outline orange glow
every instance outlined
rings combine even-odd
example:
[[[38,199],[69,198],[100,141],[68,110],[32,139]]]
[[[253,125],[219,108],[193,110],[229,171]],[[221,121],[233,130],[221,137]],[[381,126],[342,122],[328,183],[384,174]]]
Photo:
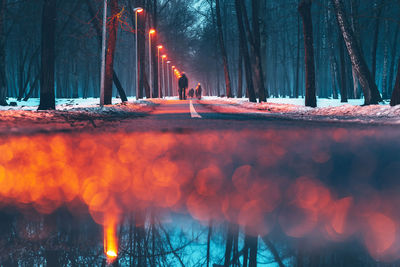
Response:
[[[137,13],[142,13],[144,11],[143,8],[139,8],[137,9],[136,10]]]
[[[162,55],[162,59],[163,57],[164,59],[168,57],[166,55]]]
[[[175,66],[172,66],[172,69],[175,69]]]
[[[313,171],[322,163],[330,162],[331,152],[327,149],[317,148],[308,154],[290,153],[292,144],[299,144],[309,136],[308,130],[298,130],[295,135],[291,129],[259,131],[254,130],[184,131],[176,133],[172,130],[164,132],[81,132],[76,134],[34,135],[27,137],[16,136],[12,137],[4,136],[0,138],[0,195],[1,205],[25,206],[30,205],[41,213],[49,214],[65,204],[73,213],[87,211],[83,206],[79,212],[73,203],[77,201],[84,204],[95,222],[104,227],[104,252],[110,262],[118,256],[118,227],[123,214],[154,207],[159,209],[186,212],[194,218],[206,222],[210,220],[231,222],[247,228],[251,234],[267,234],[276,224],[290,237],[307,237],[315,233],[324,233],[323,238],[330,241],[340,241],[353,237],[359,238],[373,257],[379,259],[389,254],[400,255],[399,218],[397,211],[400,195],[387,196],[384,191],[371,194],[365,199],[350,194],[337,196],[334,190],[318,180],[318,173]],[[329,135],[321,134],[316,141],[325,143],[329,137],[334,142],[352,142],[363,137],[363,133],[354,134],[338,131]],[[302,176],[294,180],[276,175],[277,168],[283,168],[281,164]],[[307,165],[300,165],[300,155],[311,159]],[[166,114],[172,110],[158,108],[153,114]],[[358,150],[353,151],[354,158],[361,157]],[[176,113],[189,112],[184,107]],[[176,76],[181,74],[175,69]]]
[[[110,263],[114,261],[117,258],[118,254],[118,241],[116,235],[116,223],[114,218],[111,218],[106,220],[106,222],[104,230],[104,250],[107,257],[108,262]]]
[[[163,49],[163,46],[162,45],[158,45],[157,48],[159,49]]]
[[[150,34],[155,34],[156,32],[156,30],[154,29],[150,29],[149,34],[152,35]]]

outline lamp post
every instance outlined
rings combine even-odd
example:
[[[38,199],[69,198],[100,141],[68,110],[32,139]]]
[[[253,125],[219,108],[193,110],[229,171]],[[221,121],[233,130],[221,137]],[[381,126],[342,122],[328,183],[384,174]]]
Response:
[[[107,0],[104,0],[104,4],[103,21],[102,38],[101,67],[101,72],[100,91],[100,105],[101,107],[104,106],[104,96],[105,84],[104,86],[105,78],[105,67],[106,47],[106,32],[107,12]]]
[[[171,76],[172,84],[172,96],[175,96],[176,89],[175,84],[175,78],[174,80],[175,74],[175,66],[172,66]]]
[[[159,63],[160,55],[160,49],[164,48],[163,47],[162,45],[158,45],[157,48],[157,65],[158,73],[157,71],[158,77],[158,95],[160,99],[161,97],[161,87],[160,74],[159,70],[160,62]]]
[[[136,51],[135,61],[136,73],[136,98],[138,101],[139,97],[139,76],[138,57],[138,31],[137,18],[137,14],[143,12],[143,8],[139,7],[137,7],[134,9],[135,15],[135,27]]]
[[[151,38],[152,34],[154,34],[157,32],[153,29],[150,29],[149,32],[149,77],[150,95],[151,99],[153,96],[153,89],[152,72],[152,61],[151,44]]]
[[[171,94],[170,81],[170,69],[169,64],[170,66],[171,61],[167,61],[166,64],[167,62],[167,80],[168,96],[172,95]]]
[[[162,55],[162,71],[163,87],[163,96],[165,96],[165,82],[164,67],[164,61],[167,57],[166,55]]]

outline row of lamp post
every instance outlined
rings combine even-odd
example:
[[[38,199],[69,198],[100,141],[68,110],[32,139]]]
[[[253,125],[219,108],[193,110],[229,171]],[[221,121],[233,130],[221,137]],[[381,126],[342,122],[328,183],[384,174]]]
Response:
[[[171,65],[171,61],[167,59],[167,55],[164,54],[160,55],[160,50],[164,48],[162,45],[157,45],[157,67],[159,70],[160,64],[160,57],[161,55],[161,63],[162,73],[160,78],[160,71],[158,71],[158,97],[165,96],[172,92],[170,84],[170,80],[171,78],[172,88],[174,88],[174,81],[178,78],[180,74],[176,67]],[[102,54],[100,94],[100,105],[103,106],[104,102],[104,92],[105,60],[106,48],[105,50],[106,36],[106,29],[107,7],[107,0],[104,0],[103,26],[102,39]],[[135,16],[135,52],[136,86],[136,99],[139,100],[139,78],[138,53],[138,14],[143,12],[145,10],[141,7],[137,7],[133,9]],[[150,97],[153,98],[153,88],[152,71],[152,44],[151,40],[153,35],[157,33],[155,29],[150,29],[148,35],[149,33],[149,75]],[[166,62],[167,70],[165,74],[164,62]],[[167,76],[167,87],[165,81],[165,76]],[[162,80],[162,86],[161,83],[161,78]]]
[[[163,54],[161,56],[161,78],[158,70],[158,97],[169,95],[172,91],[170,84],[170,80],[171,78],[172,88],[174,88],[174,76],[178,79],[177,70],[175,66],[170,66],[171,62],[170,60],[167,60],[167,55]],[[135,16],[135,24],[136,54],[135,58],[136,58],[135,64],[136,70],[136,99],[140,98],[139,97],[139,78],[138,53],[138,40],[137,19],[138,13],[143,13],[144,9],[140,7],[134,8]],[[149,76],[150,96],[152,99],[153,95],[153,88],[154,86],[152,78],[152,44],[151,40],[153,35],[157,33],[155,29],[150,29],[148,35],[149,33],[149,47],[148,51],[149,55]],[[161,45],[157,45],[157,69],[159,70],[160,64],[160,52],[164,47]],[[165,71],[164,62],[166,62],[167,70],[165,74]],[[165,81],[165,76],[167,76],[167,87]],[[162,86],[161,84],[161,80],[162,78]]]

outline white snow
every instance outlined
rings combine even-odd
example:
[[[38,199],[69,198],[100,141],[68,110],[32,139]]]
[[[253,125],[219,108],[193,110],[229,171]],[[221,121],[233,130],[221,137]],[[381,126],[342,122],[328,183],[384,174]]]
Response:
[[[282,116],[291,118],[311,120],[336,120],[354,121],[367,123],[374,122],[393,124],[400,124],[400,105],[393,107],[387,104],[362,106],[364,99],[351,100],[347,103],[341,103],[339,99],[317,99],[317,108],[304,107],[304,98],[269,98],[266,103],[252,103],[246,98],[235,98],[203,97],[201,102],[205,104],[215,104],[211,107],[218,112],[241,113],[255,113],[268,116]],[[114,97],[112,101],[114,105],[99,107],[99,98],[77,99],[56,99],[56,112],[38,112],[39,99],[33,97],[27,101],[22,101],[18,102],[13,98],[8,99],[8,102],[17,102],[17,107],[12,106],[0,107],[0,121],[23,119],[28,119],[37,120],[45,118],[53,119],[61,114],[82,114],[96,117],[112,113],[116,116],[139,111],[153,103],[158,104],[161,100],[156,99],[136,101],[134,97],[130,97],[127,105],[120,105],[121,100]],[[170,97],[166,100],[176,100],[178,97]]]
[[[363,122],[375,122],[393,124],[400,124],[400,105],[392,108],[388,103],[377,105],[362,106],[364,99],[351,100],[347,103],[341,103],[339,99],[317,99],[317,108],[304,107],[304,98],[292,99],[294,98],[269,98],[266,103],[252,103],[246,98],[229,98],[205,97],[202,102],[206,104],[214,103],[219,104],[212,108],[220,112],[247,113],[253,113],[269,115],[281,115],[287,117],[311,120],[341,120]]]

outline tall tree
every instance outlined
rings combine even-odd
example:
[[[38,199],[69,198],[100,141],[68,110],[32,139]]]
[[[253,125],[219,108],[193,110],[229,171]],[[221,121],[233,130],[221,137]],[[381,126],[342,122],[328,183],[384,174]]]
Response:
[[[7,106],[8,104],[6,100],[7,88],[6,75],[5,66],[6,62],[5,55],[5,39],[6,41],[5,32],[5,16],[6,0],[0,0],[0,106]]]
[[[223,33],[222,28],[221,16],[220,7],[220,1],[218,0],[214,0],[216,1],[215,5],[216,11],[216,16],[218,33],[218,37],[220,46],[220,50],[223,62],[224,69],[224,73],[226,88],[226,96],[228,97],[232,97],[231,84],[229,69],[228,64],[228,60],[226,51],[225,46]]]
[[[254,87],[253,79],[251,69],[251,65],[249,51],[245,33],[243,18],[243,13],[241,1],[243,0],[235,0],[235,6],[238,24],[239,38],[240,45],[244,61],[244,66],[246,79],[247,89],[247,93],[249,97],[249,101],[252,102],[256,102],[256,97]]]
[[[333,4],[337,18],[338,24],[342,33],[353,67],[359,79],[361,86],[363,90],[365,100],[364,105],[374,104],[378,104],[378,102],[382,100],[374,80],[368,68],[364,58],[362,54],[356,38],[352,30],[346,14],[342,0],[331,0]]]
[[[378,40],[380,27],[382,10],[385,3],[385,0],[381,0],[377,1],[375,0],[374,7],[377,10],[374,12],[375,17],[375,21],[374,34],[373,43],[371,51],[371,55],[372,63],[371,62],[372,69],[371,74],[372,72],[372,77],[373,81],[375,81],[376,73],[376,60],[377,56]]]
[[[56,4],[57,0],[44,0],[42,10],[42,30],[41,53],[41,68],[40,91],[40,101],[39,110],[44,110],[55,109],[55,86],[54,82],[55,64],[55,42],[56,20]]]
[[[392,95],[390,105],[392,106],[399,105],[400,103],[400,59],[399,57],[397,69],[397,73],[396,80]]]
[[[100,48],[102,43],[101,34],[101,26],[100,21],[97,17],[93,5],[90,0],[86,0],[85,2],[86,2],[90,16],[95,19],[91,20],[93,26],[97,34],[97,40],[100,46]],[[126,94],[116,73],[114,69],[113,72],[113,82],[117,89],[122,101],[124,102],[128,101]]]
[[[304,48],[305,46],[305,64],[306,88],[305,105],[311,107],[317,107],[316,99],[315,76],[314,54],[313,35],[313,31],[311,11],[312,0],[301,0],[298,7],[298,10],[302,18],[303,22]]]
[[[108,105],[112,104],[112,89],[113,81],[114,59],[115,51],[117,39],[117,35],[119,24],[119,19],[118,15],[119,11],[118,4],[118,0],[110,0],[111,12],[111,20],[109,24],[109,37],[107,41],[106,65],[105,77],[104,92],[104,105]]]
[[[264,78],[261,57],[260,46],[259,11],[259,0],[252,0],[252,21],[253,31],[251,30],[249,21],[247,13],[247,9],[244,0],[240,0],[241,10],[241,14],[243,17],[245,33],[246,33],[247,40],[250,46],[251,58],[251,67],[253,79],[254,87],[258,90],[259,102],[266,101],[267,94],[264,83]]]

